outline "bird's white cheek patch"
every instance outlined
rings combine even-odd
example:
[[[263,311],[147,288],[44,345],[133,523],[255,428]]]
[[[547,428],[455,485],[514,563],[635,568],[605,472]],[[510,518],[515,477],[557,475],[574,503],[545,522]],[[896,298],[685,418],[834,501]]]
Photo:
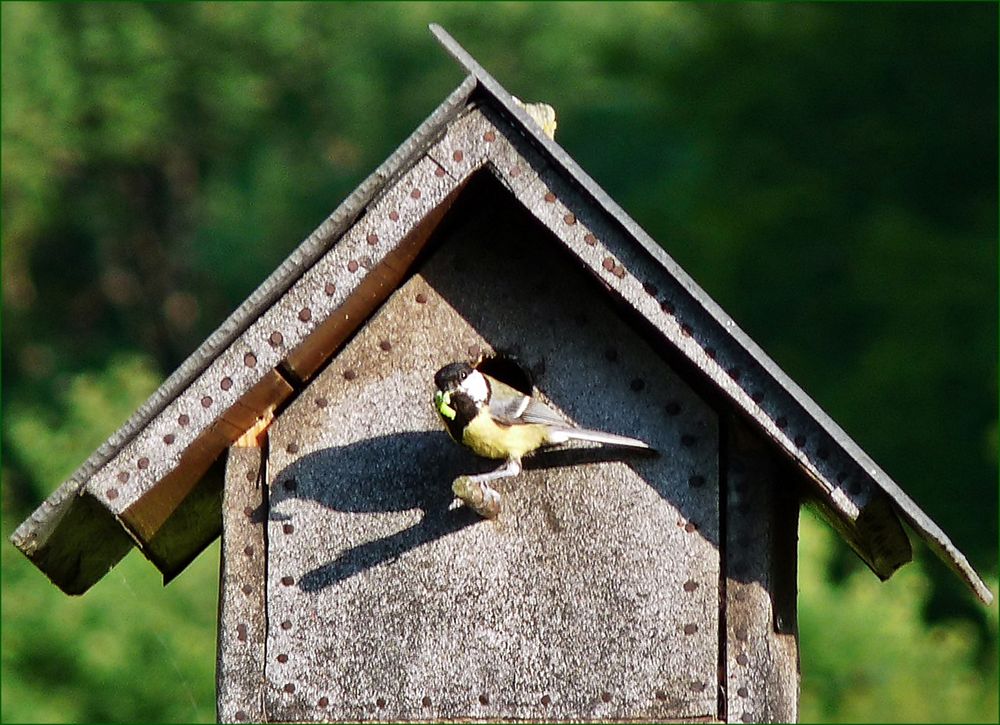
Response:
[[[460,389],[464,392],[476,402],[481,403],[487,400],[489,391],[486,379],[478,371],[474,371],[460,384]]]

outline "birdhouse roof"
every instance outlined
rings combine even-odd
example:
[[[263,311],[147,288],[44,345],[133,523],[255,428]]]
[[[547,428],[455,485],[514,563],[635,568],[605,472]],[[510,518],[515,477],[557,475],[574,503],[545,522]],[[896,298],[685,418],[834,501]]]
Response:
[[[753,425],[799,471],[810,496],[869,567],[883,579],[912,557],[902,520],[988,604],[993,595],[951,540],[871,458],[811,399],[557,143],[546,135],[511,95],[441,28],[432,24],[432,33],[469,74],[462,83],[257,289],[113,435],[12,534],[12,542],[69,594],[86,591],[135,544],[170,579],[220,533],[218,462],[226,448],[257,422],[294,397],[405,277],[433,230],[472,177],[484,171],[491,174],[602,284],[608,295],[660,342],[672,365],[696,381],[699,391]]]

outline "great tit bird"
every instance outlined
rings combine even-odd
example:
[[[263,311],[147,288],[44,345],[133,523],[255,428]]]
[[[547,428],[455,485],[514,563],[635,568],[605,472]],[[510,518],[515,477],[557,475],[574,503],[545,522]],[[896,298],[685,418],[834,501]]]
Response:
[[[491,517],[499,512],[500,496],[488,483],[498,479],[517,475],[522,471],[521,458],[543,447],[579,440],[635,449],[650,449],[648,444],[640,440],[599,431],[579,428],[568,423],[542,401],[480,371],[467,362],[455,362],[441,368],[434,377],[437,390],[434,396],[434,404],[452,438],[479,456],[506,461],[495,471],[474,476],[462,476],[454,481],[453,490],[457,496],[483,515]]]

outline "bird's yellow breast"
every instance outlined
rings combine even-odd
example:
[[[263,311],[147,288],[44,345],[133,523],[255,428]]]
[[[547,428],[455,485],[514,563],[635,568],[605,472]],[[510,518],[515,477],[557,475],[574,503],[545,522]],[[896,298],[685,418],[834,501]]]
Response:
[[[462,437],[462,443],[476,454],[483,457],[497,459],[520,458],[538,448],[547,442],[548,436],[545,426],[536,424],[500,425],[487,412],[483,411],[465,426]]]

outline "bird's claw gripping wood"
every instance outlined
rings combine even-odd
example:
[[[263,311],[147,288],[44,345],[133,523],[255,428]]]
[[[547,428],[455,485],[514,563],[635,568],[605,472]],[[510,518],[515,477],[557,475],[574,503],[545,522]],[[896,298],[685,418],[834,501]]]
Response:
[[[501,494],[490,486],[489,482],[518,475],[522,469],[520,461],[516,459],[510,459],[502,466],[494,471],[474,476],[461,476],[455,479],[452,485],[452,489],[457,498],[470,508],[486,518],[494,518],[499,514],[501,507]]]
[[[457,499],[474,511],[485,518],[491,519],[496,517],[499,513],[501,508],[501,497],[499,493],[485,482],[473,480],[471,476],[460,476],[453,481],[452,489]]]

